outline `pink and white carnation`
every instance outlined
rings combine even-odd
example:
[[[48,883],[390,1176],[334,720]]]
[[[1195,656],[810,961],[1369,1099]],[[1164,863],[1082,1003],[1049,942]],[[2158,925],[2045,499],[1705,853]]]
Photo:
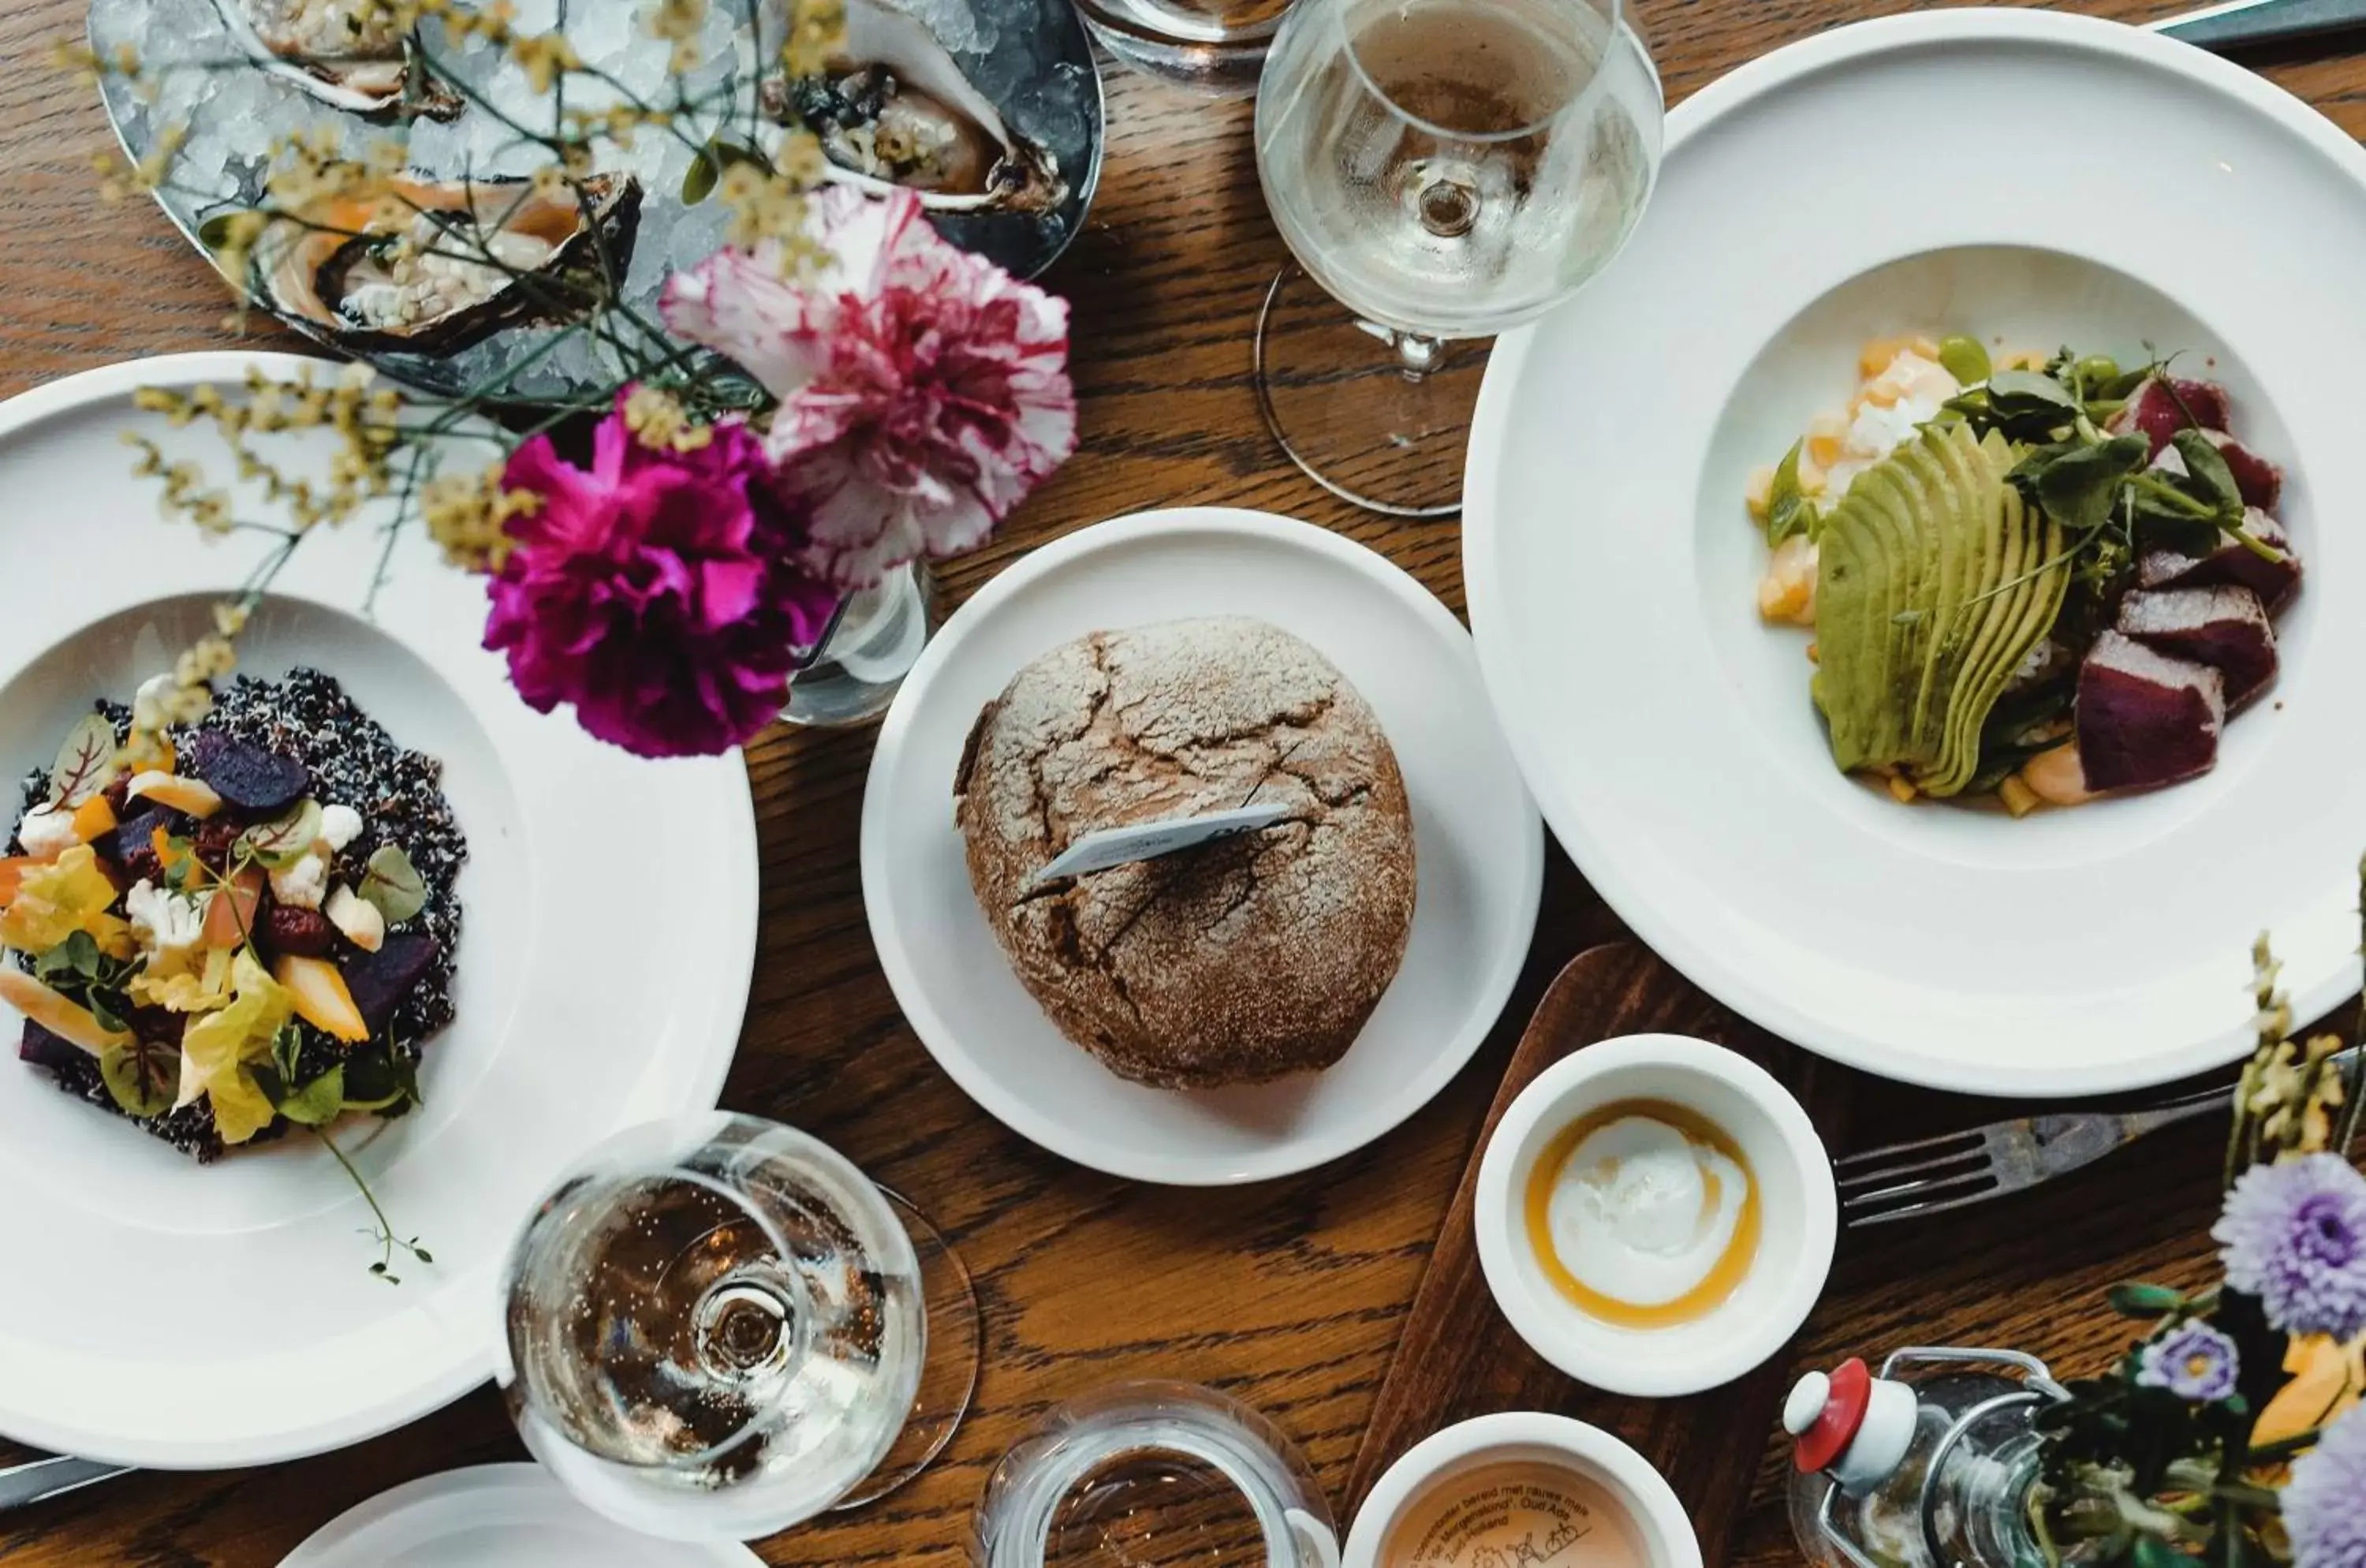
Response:
[[[728,248],[668,282],[661,309],[670,330],[731,357],[780,401],[765,443],[785,498],[806,519],[803,565],[844,590],[862,589],[916,558],[943,558],[972,549],[1076,448],[1077,415],[1067,369],[1067,305],[941,238],[924,220],[918,197],[901,189],[882,198],[834,186],[807,197],[826,261],[808,277],[785,278],[776,242],[749,251]]]

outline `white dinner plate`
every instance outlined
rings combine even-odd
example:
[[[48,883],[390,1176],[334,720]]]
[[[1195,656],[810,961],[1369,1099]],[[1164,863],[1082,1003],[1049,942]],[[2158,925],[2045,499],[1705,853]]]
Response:
[[[52,1449],[144,1466],[211,1468],[270,1462],[359,1440],[423,1415],[488,1376],[497,1325],[496,1268],[533,1204],[575,1153],[621,1125],[714,1104],[742,1022],[756,935],[756,861],[751,799],[739,757],[653,763],[591,740],[565,713],[537,716],[509,687],[501,658],[483,649],[484,583],[444,565],[416,526],[397,536],[372,619],[359,615],[385,537],[366,517],[306,539],[242,638],[242,669],[272,677],[306,661],[332,673],[398,742],[444,759],[445,789],[468,839],[454,1023],[424,1048],[422,1108],[392,1122],[349,1118],[337,1135],[398,1230],[434,1253],[432,1267],[398,1255],[394,1287],[370,1275],[369,1213],[328,1151],[306,1134],[241,1151],[205,1168],[120,1120],[61,1094],[43,1073],[16,1062],[17,1016],[0,1008],[0,1431]],[[76,375],[0,404],[0,494],[6,494],[7,612],[0,616],[0,776],[13,783],[52,756],[65,728],[100,694],[123,698],[201,629],[209,604],[244,579],[267,541],[159,520],[155,481],[135,478],[119,432],[135,427],[226,481],[231,468],[215,435],[131,409],[136,387],[238,383],[250,364],[286,377],[316,361],[214,353],[153,359]],[[321,433],[258,441],[297,472],[322,471],[333,439]],[[276,514],[242,489],[239,516],[263,522]]]
[[[950,620],[917,664],[884,723],[869,778],[862,829],[862,886],[874,942],[901,1007],[923,1043],[964,1090],[1010,1128],[1066,1158],[1120,1176],[1185,1186],[1247,1182],[1310,1168],[1379,1138],[1427,1101],[1467,1062],[1500,1013],[1528,949],[1541,893],[1542,828],[1488,710],[1467,633],[1418,582],[1371,550],[1315,526],[1253,512],[1203,506],[1143,513],[1085,528],[1036,550],[987,584]],[[1088,632],[1215,614],[1263,617],[1325,653],[1374,707],[1403,773],[1414,825],[1417,885],[1413,929],[1402,968],[1352,1049],[1331,1069],[1264,1085],[1200,1092],[1157,1090],[1118,1078],[1063,1036],[1013,974],[975,902],[953,817],[952,783],[965,739],[980,710],[1033,658]]]
[[[738,1543],[690,1544],[642,1536],[611,1522],[576,1500],[538,1465],[512,1462],[441,1472],[401,1484],[355,1506],[311,1535],[281,1562],[280,1568],[760,1568],[761,1559]]]
[[[1679,106],[1653,203],[1626,254],[1541,323],[1500,340],[1486,376],[1468,459],[1465,572],[1474,634],[1490,692],[1547,820],[1594,885],[1646,940],[1710,993],[1778,1034],[1871,1071],[1953,1089],[2029,1096],[2123,1089],[2205,1069],[2249,1047],[2249,944],[2270,929],[2303,1017],[2315,1016],[2358,986],[2357,863],[2366,841],[2366,735],[2357,696],[2366,657],[2366,470],[2355,461],[2359,367],[2366,362],[2366,152],[2280,88],[2197,49],[2112,23],[2046,12],[1935,9],[1835,29],[1756,61]],[[2238,431],[2286,466],[2285,513],[2309,574],[2280,627],[2284,673],[2271,698],[2229,722],[2214,772],[2163,792],[2028,817],[1893,801],[1834,772],[1808,695],[1804,634],[1760,625],[1752,593],[1765,554],[1741,502],[1746,476],[1853,390],[1857,344],[1901,330],[1961,329],[2041,349],[2067,342],[2141,364],[2146,340],[2231,386]]]

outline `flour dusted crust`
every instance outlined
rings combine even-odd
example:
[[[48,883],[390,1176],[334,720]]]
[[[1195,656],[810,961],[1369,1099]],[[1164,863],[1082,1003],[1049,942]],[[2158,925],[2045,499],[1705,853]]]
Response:
[[[977,899],[1024,984],[1065,1033],[1125,1078],[1161,1087],[1202,1089],[1328,1067],[1346,1053],[1403,962],[1415,892],[1414,849],[1404,784],[1371,708],[1329,661],[1304,642],[1261,620],[1223,616],[1091,634],[1034,660],[977,718],[955,781],[955,810]],[[1253,804],[1283,804],[1291,815],[1263,831],[1031,889],[1029,878],[1087,831]]]

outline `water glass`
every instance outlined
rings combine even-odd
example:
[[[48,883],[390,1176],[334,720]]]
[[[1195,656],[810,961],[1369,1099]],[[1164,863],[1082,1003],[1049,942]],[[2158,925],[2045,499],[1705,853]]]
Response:
[[[968,1275],[934,1231],[829,1147],[802,1133],[755,1118],[713,1111],[632,1129],[594,1148],[539,1206],[513,1249],[505,1278],[504,1393],[527,1448],[585,1504],[644,1534],[694,1540],[749,1540],[889,1491],[933,1459],[965,1411],[977,1370],[980,1332]]]
[[[1003,1458],[990,1478],[978,1508],[972,1541],[972,1562],[983,1568],[1338,1568],[1336,1523],[1303,1455],[1279,1428],[1250,1408],[1213,1390],[1170,1381],[1117,1384],[1056,1408]]]
[[[1235,97],[1253,92],[1274,36],[1293,0],[1075,0],[1078,11],[1091,34],[1115,59],[1144,74],[1214,97]]]

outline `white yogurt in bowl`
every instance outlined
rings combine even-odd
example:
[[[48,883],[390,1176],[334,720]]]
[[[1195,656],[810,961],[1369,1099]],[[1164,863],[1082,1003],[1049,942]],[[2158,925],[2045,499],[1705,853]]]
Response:
[[[1730,1381],[1779,1351],[1811,1310],[1830,1269],[1837,1232],[1837,1192],[1823,1145],[1800,1105],[1763,1068],[1725,1047],[1679,1035],[1634,1035],[1587,1046],[1548,1069],[1513,1100],[1482,1156],[1475,1218],[1482,1269],[1500,1309],[1533,1350],[1573,1378],[1606,1390],[1652,1398],[1692,1393]]]

